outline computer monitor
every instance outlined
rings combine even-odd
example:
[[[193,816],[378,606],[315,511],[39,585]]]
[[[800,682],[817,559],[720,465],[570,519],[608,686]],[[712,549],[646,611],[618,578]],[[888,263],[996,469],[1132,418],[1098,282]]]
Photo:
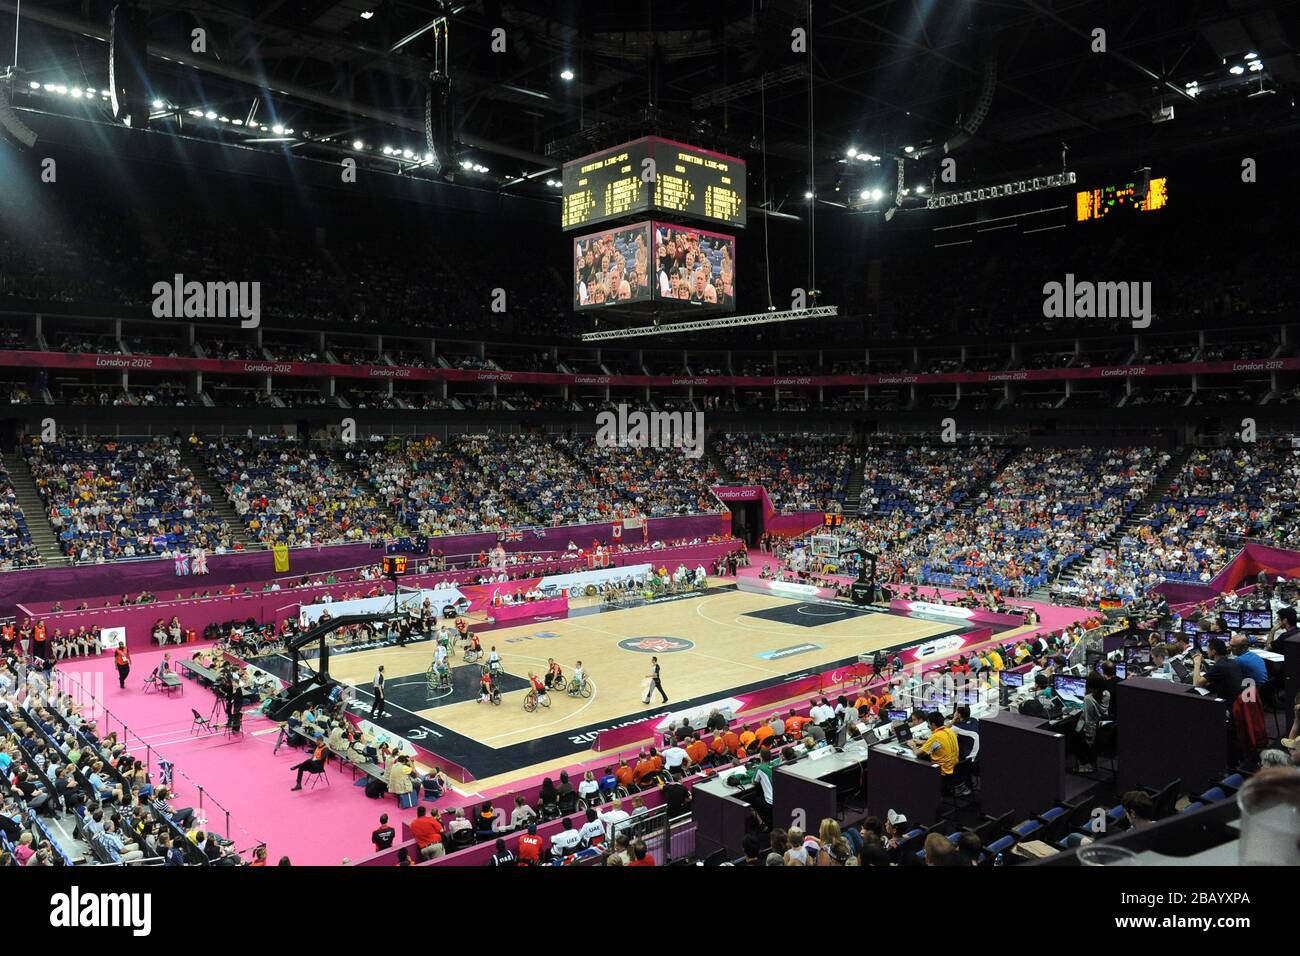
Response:
[[[1270,630],[1273,626],[1273,614],[1271,610],[1248,610],[1241,613],[1243,630]]]
[[[1115,669],[1115,676],[1119,679],[1126,679],[1127,666],[1126,661],[1111,661]],[[1104,661],[1098,661],[1095,667],[1095,672],[1101,675]]]
[[[897,742],[901,744],[906,743],[912,739],[912,733],[911,728],[908,724],[904,722],[896,729],[895,734]]]
[[[1017,688],[1023,686],[1025,676],[1024,672],[1003,671],[1001,674],[1001,682],[1005,685],[1012,688]]]
[[[1190,683],[1191,673],[1184,661],[1179,658],[1171,658],[1169,662],[1175,674],[1179,680],[1185,683]]]
[[[1124,656],[1127,663],[1144,663],[1148,661],[1150,656],[1150,647],[1142,645],[1126,647]]]
[[[1243,627],[1242,619],[1244,613],[1240,611],[1228,611],[1226,610],[1221,612],[1220,616],[1224,620],[1226,627],[1232,630],[1237,630]]]
[[[1182,632],[1186,634],[1194,634],[1200,632],[1202,629],[1200,622],[1192,620],[1183,620],[1181,623]]]
[[[905,722],[908,717],[908,712],[905,710],[887,710],[885,714],[886,718],[892,722],[901,721]]]
[[[1082,700],[1086,692],[1086,679],[1081,677],[1075,677],[1064,675],[1055,675],[1053,682],[1054,689],[1061,698],[1069,700]]]

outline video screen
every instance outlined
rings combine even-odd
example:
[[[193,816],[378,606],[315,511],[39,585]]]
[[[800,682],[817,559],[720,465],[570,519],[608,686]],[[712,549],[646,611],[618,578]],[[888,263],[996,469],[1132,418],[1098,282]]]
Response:
[[[642,222],[574,238],[574,310],[649,302],[652,297],[649,250],[650,222]]]
[[[1186,634],[1193,634],[1198,633],[1202,630],[1200,622],[1192,620],[1182,620],[1182,631]]]
[[[1222,611],[1220,615],[1224,621],[1227,628],[1234,630],[1242,628],[1242,612],[1238,611]]]
[[[656,278],[654,293],[655,301],[676,302],[694,307],[724,310],[735,310],[735,237],[656,221],[653,225],[653,244]]]
[[[1025,676],[1023,672],[1017,672],[1003,671],[1001,675],[1001,682],[1009,687],[1019,687],[1023,686]]]
[[[1123,661],[1113,661],[1116,678],[1122,680],[1126,678],[1127,674],[1127,664]],[[1103,661],[1098,661],[1094,669],[1097,674],[1102,674]]]
[[[1255,611],[1242,611],[1242,629],[1249,630],[1267,630],[1273,627],[1273,615],[1271,610]]]
[[[1086,692],[1086,678],[1059,675],[1054,678],[1054,689],[1059,696],[1067,699],[1082,700]]]
[[[887,710],[886,715],[887,719],[892,722],[897,721],[905,721],[908,715],[906,710]]]

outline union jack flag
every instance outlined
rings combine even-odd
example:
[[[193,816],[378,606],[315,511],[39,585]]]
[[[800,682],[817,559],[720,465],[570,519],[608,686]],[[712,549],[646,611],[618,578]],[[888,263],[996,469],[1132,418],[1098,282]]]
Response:
[[[501,539],[508,542],[513,541],[522,541],[523,537],[522,531],[507,531],[502,534]]]
[[[546,538],[546,531],[543,529],[537,528],[533,530],[534,536],[538,538]]]

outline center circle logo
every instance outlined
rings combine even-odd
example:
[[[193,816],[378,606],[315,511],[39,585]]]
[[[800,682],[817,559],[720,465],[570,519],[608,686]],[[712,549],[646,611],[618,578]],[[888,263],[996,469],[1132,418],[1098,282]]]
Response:
[[[693,641],[681,638],[653,636],[655,637],[640,637],[624,639],[618,643],[619,648],[639,653],[656,654],[670,653],[689,650],[695,646]]]

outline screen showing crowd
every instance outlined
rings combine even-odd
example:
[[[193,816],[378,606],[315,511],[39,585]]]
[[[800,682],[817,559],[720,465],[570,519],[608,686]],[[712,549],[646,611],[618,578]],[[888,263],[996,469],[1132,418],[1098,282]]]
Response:
[[[675,301],[693,306],[731,310],[735,309],[735,237],[656,221],[653,226],[656,278],[654,296],[657,301]]]
[[[649,247],[650,223],[644,222],[574,239],[575,268],[574,305],[576,309],[648,302],[652,298],[649,268]]]

